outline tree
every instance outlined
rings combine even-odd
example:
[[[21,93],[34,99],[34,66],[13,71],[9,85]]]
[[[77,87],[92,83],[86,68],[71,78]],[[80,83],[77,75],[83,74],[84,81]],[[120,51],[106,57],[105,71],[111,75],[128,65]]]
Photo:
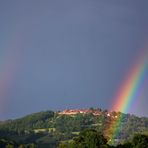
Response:
[[[97,130],[92,129],[89,129],[85,130],[81,132],[80,133],[78,136],[73,138],[73,140],[62,142],[60,143],[58,148],[108,148],[110,147],[106,144],[107,142],[107,140],[103,137],[104,136],[96,131]]]
[[[136,135],[135,135],[132,141],[133,148],[148,148],[148,136],[146,135],[138,134]]]
[[[89,130],[85,130],[79,134],[80,135],[72,140],[74,140],[74,144],[78,147],[76,148],[96,148],[101,146],[106,145],[107,141],[103,136],[104,135],[102,135],[95,130],[91,129],[87,129]]]
[[[116,148],[133,148],[132,144],[129,142],[125,142],[127,143],[117,145]]]
[[[8,146],[7,144],[5,148],[13,148],[15,147],[11,144],[8,144]]]

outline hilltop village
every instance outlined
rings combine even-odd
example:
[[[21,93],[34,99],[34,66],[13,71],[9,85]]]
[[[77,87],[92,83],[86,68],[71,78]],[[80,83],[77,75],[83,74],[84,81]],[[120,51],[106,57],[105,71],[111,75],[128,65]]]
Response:
[[[60,115],[67,115],[71,116],[79,114],[91,114],[95,116],[105,115],[105,116],[113,118],[117,118],[120,113],[118,112],[110,112],[106,110],[102,111],[101,109],[67,109],[65,110],[64,110],[58,113]]]

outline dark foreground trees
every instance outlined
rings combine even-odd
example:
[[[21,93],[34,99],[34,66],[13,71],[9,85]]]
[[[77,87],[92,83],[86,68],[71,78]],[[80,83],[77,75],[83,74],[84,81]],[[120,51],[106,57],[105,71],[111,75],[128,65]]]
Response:
[[[60,143],[59,148],[102,148],[100,147],[105,148],[107,148],[107,141],[102,134],[98,133],[97,131],[92,129],[87,129],[89,130],[85,130],[82,132],[80,132],[79,136],[78,136],[74,138],[73,139],[72,141]]]
[[[91,129],[90,130],[86,130],[80,133],[80,135],[78,137],[74,138],[74,144],[79,147],[91,148],[95,148],[106,144],[107,142],[107,140],[102,136],[104,135],[102,135],[95,130]]]
[[[133,148],[148,148],[148,136],[139,134],[138,134],[136,135],[135,135],[132,141]]]
[[[80,133],[80,134],[71,140],[62,141],[59,145],[58,148],[148,148],[148,135],[138,134],[136,134],[130,142],[127,142],[123,144],[120,144],[116,146],[111,146],[107,144],[107,141],[102,134],[101,134],[95,130],[91,129],[88,129],[81,132]],[[39,142],[37,143],[32,143],[31,140],[34,137],[28,137],[26,143],[25,141],[19,142],[19,143],[14,140],[1,138],[0,141],[0,148],[48,148],[46,147],[56,148],[57,146],[57,144],[52,144],[49,142],[50,138],[44,138],[50,143],[46,143],[44,144]],[[59,140],[56,142],[59,142],[60,138]],[[35,135],[34,139],[36,137]],[[43,138],[42,136],[41,139]],[[36,139],[35,140],[36,142]]]
[[[63,142],[60,143],[58,148],[148,148],[148,135],[138,134],[137,134],[133,137],[132,141],[128,142],[123,143],[125,144],[120,144],[116,146],[111,146],[107,144],[107,141],[102,134],[98,133],[97,131],[92,129],[87,129],[89,130],[84,130],[83,132],[79,132],[81,133],[76,137],[69,141]]]

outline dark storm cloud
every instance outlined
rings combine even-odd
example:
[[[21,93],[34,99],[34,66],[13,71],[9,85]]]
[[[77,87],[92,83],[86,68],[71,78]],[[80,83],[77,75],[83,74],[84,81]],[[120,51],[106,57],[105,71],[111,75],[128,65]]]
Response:
[[[132,62],[134,61],[137,54],[143,47],[147,40],[148,26],[147,0],[143,1],[134,0],[128,1],[115,0],[111,1],[104,0],[88,1],[71,1],[15,1],[8,3],[4,2],[0,4],[0,18],[2,21],[0,29],[1,33],[0,38],[5,37],[5,41],[0,45],[2,47],[7,44],[7,40],[16,26],[21,28],[23,39],[23,44],[21,49],[22,55],[20,65],[14,86],[10,96],[10,106],[9,111],[6,117],[14,117],[35,111],[47,109],[52,109],[57,110],[66,108],[97,107],[108,108],[112,98],[120,85]],[[147,110],[139,113],[140,114],[147,115]]]

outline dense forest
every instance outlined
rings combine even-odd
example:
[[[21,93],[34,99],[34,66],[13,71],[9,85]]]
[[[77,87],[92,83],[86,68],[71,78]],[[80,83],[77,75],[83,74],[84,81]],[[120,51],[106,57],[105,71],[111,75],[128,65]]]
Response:
[[[111,131],[105,129],[114,120],[111,116],[107,116],[109,112],[107,110],[95,109],[91,108],[90,110],[97,110],[102,111],[100,115],[96,116],[91,113],[85,114],[80,113],[75,115],[62,115],[58,112],[48,111],[44,111],[37,113],[31,114],[19,119],[3,121],[0,122],[0,146],[1,148],[5,147],[10,148],[16,147],[23,148],[23,147],[32,148],[36,147],[43,148],[57,148],[55,147],[64,148],[74,147],[81,148],[90,148],[99,147],[106,148],[116,147],[147,148],[148,146],[146,144],[148,140],[148,118],[144,117],[138,117],[134,115],[119,113],[121,112],[111,112],[115,115],[122,116],[121,121],[120,128],[120,132],[114,138],[115,142],[113,145],[110,141],[110,137]]]

